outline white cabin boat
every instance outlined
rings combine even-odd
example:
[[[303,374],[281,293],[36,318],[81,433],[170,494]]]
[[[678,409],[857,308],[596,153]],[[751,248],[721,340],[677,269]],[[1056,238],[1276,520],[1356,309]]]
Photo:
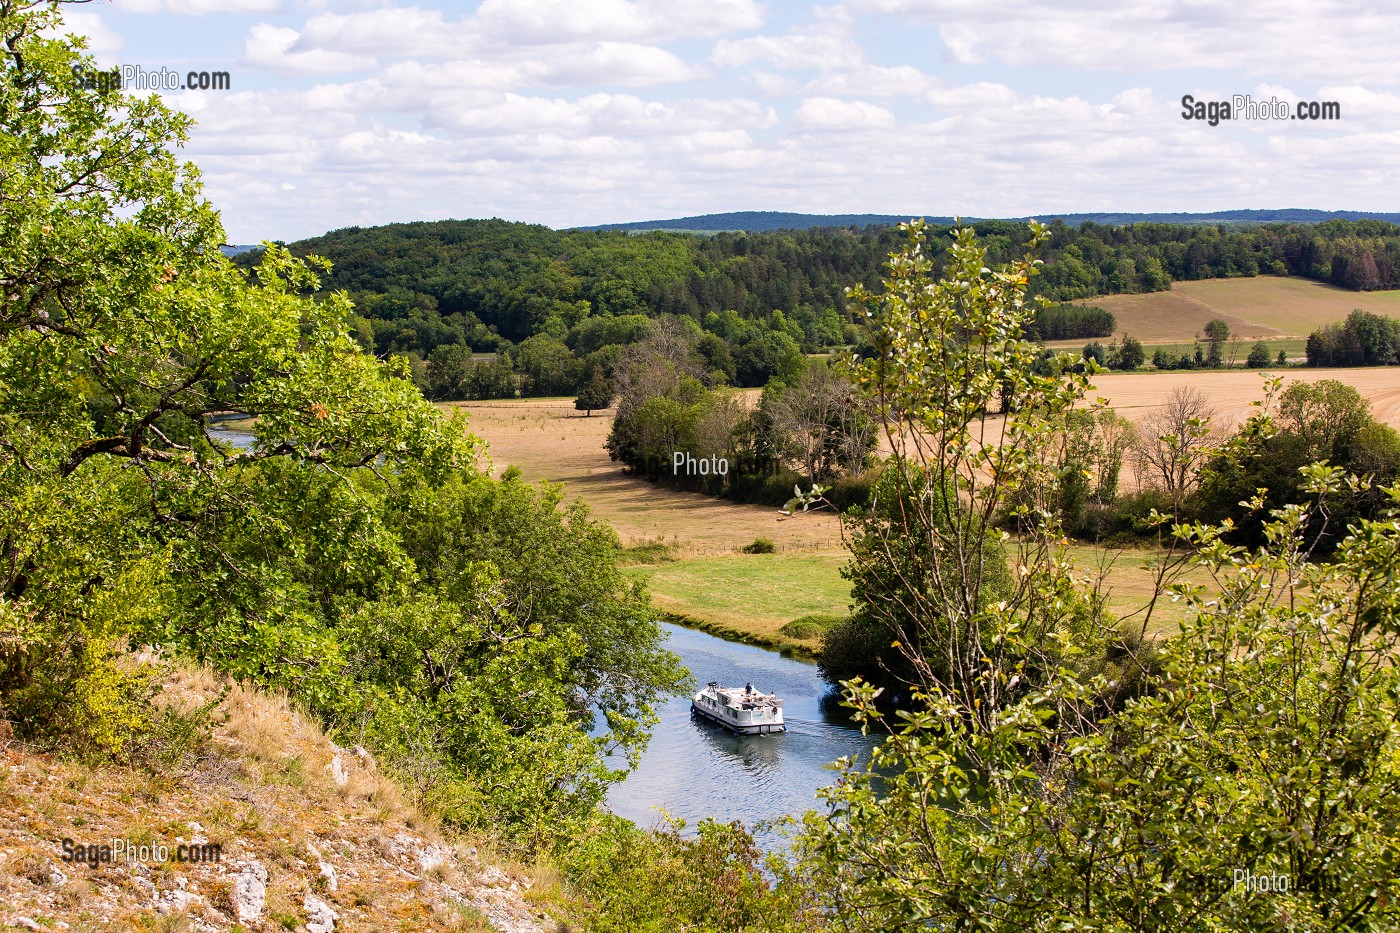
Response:
[[[711,682],[692,698],[691,715],[699,715],[739,734],[761,734],[786,731],[783,715],[783,701],[774,694],[765,694],[754,689],[751,683],[741,688],[725,688],[715,682]]]

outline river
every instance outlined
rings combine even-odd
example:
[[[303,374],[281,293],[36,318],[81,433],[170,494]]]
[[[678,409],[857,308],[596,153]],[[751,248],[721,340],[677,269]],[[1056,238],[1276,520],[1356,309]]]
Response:
[[[774,735],[736,736],[721,728],[690,716],[690,697],[676,697],[665,704],[637,770],[609,791],[606,803],[612,811],[647,828],[660,820],[658,807],[687,822],[691,828],[703,817],[752,823],[821,807],[815,790],[832,783],[835,773],[824,766],[842,756],[868,753],[877,739],[865,736],[843,715],[847,711],[824,698],[829,689],[812,664],[792,659],[766,649],[728,641],[694,630],[666,623],[667,647],[678,655],[701,685],[713,680],[730,687],[752,682],[756,689],[782,696],[788,732]],[[758,839],[768,846],[780,841],[775,833],[763,832]]]

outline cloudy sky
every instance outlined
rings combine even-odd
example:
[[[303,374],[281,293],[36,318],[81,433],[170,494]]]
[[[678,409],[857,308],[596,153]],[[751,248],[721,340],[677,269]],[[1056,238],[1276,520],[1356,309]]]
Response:
[[[440,0],[412,5],[364,0],[101,0],[69,10],[68,27],[87,36],[100,65],[229,72],[231,90],[169,92],[166,99],[199,121],[186,154],[200,166],[233,242],[300,238],[344,226],[427,219],[499,216],[559,227],[738,210],[1004,216],[1094,211],[1189,211],[1288,207],[1400,211],[1400,71],[1394,56],[1400,13],[1354,0],[1237,0],[1229,5],[1173,0],[856,0],[822,4],[788,0]],[[1196,122],[1182,117],[1184,94],[1203,100],[1339,101],[1339,121]]]

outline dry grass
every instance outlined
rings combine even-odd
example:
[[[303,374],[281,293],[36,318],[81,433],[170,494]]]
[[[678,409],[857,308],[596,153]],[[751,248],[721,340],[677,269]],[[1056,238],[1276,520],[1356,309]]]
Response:
[[[1205,370],[1200,371],[1124,374],[1103,374],[1095,377],[1092,397],[1101,397],[1123,416],[1137,423],[1154,409],[1163,405],[1174,387],[1185,384],[1203,391],[1221,415],[1217,422],[1224,426],[1241,423],[1254,411],[1251,402],[1262,398],[1264,381],[1260,374],[1252,371]],[[1335,369],[1289,368],[1280,372],[1287,384],[1293,381],[1312,382],[1323,379],[1335,380],[1354,387],[1371,403],[1372,416],[1378,421],[1400,428],[1400,368],[1375,368]]]
[[[1400,314],[1400,291],[1356,292],[1304,279],[1289,277],[1260,276],[1249,278],[1217,279],[1176,282],[1169,291],[1148,294],[1103,296],[1085,301],[1115,313],[1119,333],[1128,333],[1146,343],[1189,342],[1202,332],[1207,321],[1217,318],[1225,320],[1233,333],[1249,340],[1283,337],[1305,337],[1321,325],[1344,319],[1355,308],[1393,316]]]
[[[39,752],[13,742],[0,743],[0,812],[0,925],[8,927],[23,916],[48,929],[63,923],[75,928],[235,930],[231,895],[242,866],[255,860],[267,870],[267,913],[256,929],[297,928],[306,922],[303,901],[309,891],[339,913],[338,930],[486,930],[481,917],[489,914],[500,929],[538,930],[532,909],[510,887],[513,879],[479,861],[468,840],[447,839],[368,758],[336,748],[319,728],[284,698],[226,684],[206,670],[178,666],[159,702],[188,711],[219,698],[212,737],[179,767],[155,773],[132,767],[90,765]],[[101,844],[119,839],[174,848],[184,842],[216,842],[223,848],[218,863],[151,862],[86,865],[62,861],[62,839]],[[425,852],[441,855],[442,865],[429,869],[422,860]],[[322,861],[335,870],[334,887],[322,873]],[[337,780],[331,761],[339,759],[344,780]]]
[[[573,411],[571,399],[465,403],[471,430],[488,441],[497,472],[509,464],[518,465],[527,479],[563,482],[567,495],[587,502],[597,517],[613,525],[625,545],[667,544],[683,560],[634,570],[648,579],[655,604],[719,633],[780,647],[807,648],[778,632],[783,624],[810,612],[841,613],[850,590],[838,571],[848,556],[841,546],[838,520],[829,513],[804,514],[784,521],[773,508],[733,504],[695,494],[667,490],[627,475],[602,446],[611,425],[611,412],[587,418]],[[1264,387],[1259,373],[1238,370],[1099,375],[1090,398],[1101,397],[1135,423],[1164,403],[1173,388],[1184,383],[1203,390],[1218,410],[1218,423],[1227,428],[1248,418]],[[1109,551],[1078,546],[1073,555],[1088,577],[1104,567],[1109,610],[1124,616],[1140,608],[1150,597],[1151,575],[1141,567],[1156,555],[1150,551]],[[1288,369],[1285,377],[1305,381],[1335,379],[1357,388],[1370,402],[1376,419],[1400,428],[1400,369]],[[738,557],[736,550],[758,537],[774,539],[781,553],[771,558]],[[1151,628],[1154,633],[1172,630],[1181,609],[1168,602],[1155,608]],[[994,441],[1000,434],[1000,418],[988,418],[986,438]]]

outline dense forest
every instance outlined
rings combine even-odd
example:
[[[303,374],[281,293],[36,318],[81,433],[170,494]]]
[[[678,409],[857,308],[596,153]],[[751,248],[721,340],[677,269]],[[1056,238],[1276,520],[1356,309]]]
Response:
[[[664,315],[688,318],[710,335],[708,369],[731,384],[762,387],[799,353],[815,353],[857,342],[858,334],[845,314],[847,286],[875,284],[900,235],[894,227],[845,227],[698,236],[686,233],[561,230],[493,219],[347,228],[291,245],[293,255],[325,257],[332,265],[322,284],[330,291],[344,290],[355,303],[357,337],[379,355],[400,354],[412,360],[420,387],[439,399],[573,393],[602,371],[608,379],[619,348],[650,336],[648,321]],[[1158,291],[1178,280],[1270,274],[1301,276],[1360,291],[1400,287],[1400,227],[1379,220],[1329,221],[1317,224],[1278,223],[1244,227],[1150,223],[1121,226],[1053,224],[1033,293],[1056,303],[1081,302],[1096,295]],[[1042,336],[1108,336],[1115,326],[1107,312],[1076,307],[1045,314]],[[1028,237],[1026,223],[982,220],[974,225],[993,262],[1009,259]],[[928,252],[938,270],[951,227],[934,226]],[[248,269],[259,259],[254,251],[236,260]]]

